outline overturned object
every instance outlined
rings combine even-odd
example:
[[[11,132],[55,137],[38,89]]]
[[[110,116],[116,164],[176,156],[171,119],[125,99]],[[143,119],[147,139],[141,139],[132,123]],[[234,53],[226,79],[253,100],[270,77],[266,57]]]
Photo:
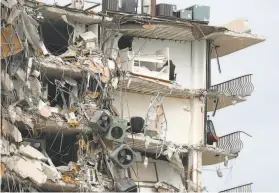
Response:
[[[93,117],[91,117],[89,123],[90,121],[90,126],[92,129],[102,133],[106,132],[109,128],[111,124],[112,120],[110,116],[105,112],[100,110],[96,111],[95,110]]]
[[[124,178],[125,179],[117,179],[116,182],[116,187],[117,191],[122,192],[137,192],[137,186],[133,180],[132,179],[128,179]]]
[[[111,140],[118,142],[123,143],[126,134],[127,126],[128,122],[126,120],[118,118],[119,117],[113,117],[112,120],[112,122],[108,131],[106,135],[106,139]]]
[[[132,163],[135,159],[136,158],[136,154],[128,145],[124,144],[122,144],[122,145],[115,149],[109,156],[111,160],[121,168],[126,168],[130,167]]]

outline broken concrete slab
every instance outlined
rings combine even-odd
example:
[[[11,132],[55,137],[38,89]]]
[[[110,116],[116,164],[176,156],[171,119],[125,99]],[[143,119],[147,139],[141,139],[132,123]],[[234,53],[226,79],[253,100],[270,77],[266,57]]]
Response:
[[[19,153],[26,156],[30,158],[39,159],[37,160],[47,161],[47,158],[40,152],[36,149],[29,145],[25,146],[23,145],[24,144],[20,145],[19,149]]]
[[[6,133],[7,134],[13,138],[16,142],[20,142],[22,141],[22,137],[21,132],[17,129],[18,128],[6,120],[4,118],[3,123],[3,128],[2,128]]]
[[[24,87],[24,83],[20,80],[13,80],[14,88],[16,91],[17,96],[19,101],[25,100],[24,99],[24,94],[25,96]]]
[[[10,147],[9,142],[10,141],[8,141],[4,138],[3,137],[0,141],[1,151],[1,155],[10,155],[9,145]]]
[[[15,78],[16,76],[17,80],[22,80],[20,81],[25,82],[26,78],[26,73],[25,72],[22,68],[18,68],[17,73],[16,71]]]
[[[42,90],[41,92],[42,87],[40,81],[35,77],[29,77],[30,87],[32,95],[33,94],[35,98],[40,98],[42,94]]]
[[[52,180],[50,181],[56,182],[56,180],[60,180],[60,175],[56,168],[48,165],[44,163],[40,163],[42,164],[43,171],[47,177],[47,179]]]
[[[12,156],[14,157],[9,158],[7,162],[7,167],[12,171],[13,171],[17,174],[23,179],[28,178],[35,183],[39,185],[40,185],[46,182],[47,180],[47,176],[43,173],[43,169],[40,161],[36,160],[32,160],[24,157],[16,156]]]
[[[38,108],[41,115],[42,116],[46,118],[50,117],[52,114],[51,108],[45,103],[41,100],[39,102]]]
[[[21,10],[17,9],[15,5],[13,8],[12,6],[12,10],[7,20],[8,25],[9,24],[13,24],[13,23],[17,17],[21,14]]]
[[[96,35],[91,31],[90,31],[80,34],[80,36],[83,40],[88,41],[94,41],[92,40],[96,39]]]
[[[19,2],[16,0],[1,0],[1,3],[5,6],[9,8],[11,8]]]
[[[2,88],[6,90],[11,91],[14,89],[14,85],[13,82],[10,77],[8,73],[5,73],[5,71],[2,71],[1,76],[1,82]]]

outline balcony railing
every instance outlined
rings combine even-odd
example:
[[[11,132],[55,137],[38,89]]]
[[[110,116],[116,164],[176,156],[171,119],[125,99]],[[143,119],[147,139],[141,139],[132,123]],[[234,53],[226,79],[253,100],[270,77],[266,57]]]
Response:
[[[211,86],[211,88],[210,90],[214,92],[220,92],[226,95],[231,96],[239,96],[243,97],[250,96],[252,93],[254,89],[254,87],[251,81],[252,74],[247,74],[249,75],[245,75],[219,84]]]
[[[246,133],[241,131],[236,131],[238,132],[231,133],[218,138],[217,145],[217,147],[223,150],[224,150],[229,153],[235,154],[240,152],[243,147],[243,143],[240,137],[241,137],[241,133],[243,133],[248,136],[251,137],[250,135]]]
[[[218,193],[224,193],[239,192],[248,193],[252,192],[252,184],[254,183],[250,183],[248,184],[247,184],[236,187],[221,191]]]

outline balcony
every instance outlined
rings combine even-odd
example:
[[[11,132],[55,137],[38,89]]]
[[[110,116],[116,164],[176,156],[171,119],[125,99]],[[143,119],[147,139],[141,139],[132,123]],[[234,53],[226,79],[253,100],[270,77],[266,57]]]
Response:
[[[252,76],[252,74],[248,74],[228,81],[211,86],[210,90],[208,93],[208,110],[209,112],[217,110],[232,105],[246,101],[246,97],[251,96],[252,92],[254,91],[254,87],[251,80]]]
[[[216,144],[216,147],[225,151],[231,154],[237,154],[241,151],[243,147],[243,143],[241,139],[241,135],[242,133],[250,137],[253,137],[248,134],[242,131],[237,131],[223,136],[219,138]]]
[[[241,134],[244,134],[250,137],[252,137],[250,135],[242,131],[238,131],[219,137],[217,137],[215,130],[214,124],[210,119],[209,121],[208,119],[206,129],[207,127],[205,139],[206,137],[206,149],[205,147],[203,151],[204,153],[204,158],[205,162],[203,162],[203,165],[212,165],[223,162],[227,159],[233,159],[237,157],[239,152],[241,151],[243,147],[243,143],[241,139]]]
[[[219,193],[223,193],[238,192],[248,193],[252,192],[252,184],[254,183],[251,183],[243,185],[228,189],[220,191]]]

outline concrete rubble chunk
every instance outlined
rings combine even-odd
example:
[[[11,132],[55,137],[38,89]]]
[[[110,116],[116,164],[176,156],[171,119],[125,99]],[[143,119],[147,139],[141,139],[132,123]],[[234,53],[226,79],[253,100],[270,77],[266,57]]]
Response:
[[[15,105],[17,104],[11,104],[8,108],[8,114],[11,121],[13,124],[16,120],[17,116],[17,114],[15,110]]]
[[[17,17],[21,14],[21,10],[18,9],[14,6],[12,9],[12,10],[7,20],[8,25],[9,24],[13,24],[13,23]]]
[[[20,145],[19,149],[19,153],[26,156],[30,158],[39,159],[37,160],[47,161],[47,158],[40,152],[36,149],[29,145],[25,146],[23,145],[24,144]]]
[[[5,120],[3,122],[3,126],[2,130],[3,128],[7,134],[12,137],[13,137],[16,142],[20,142],[22,141],[22,137],[21,132],[17,129],[18,128],[9,122]]]
[[[11,8],[19,2],[16,0],[1,0],[1,3],[5,6],[9,8]]]
[[[40,81],[35,77],[29,77],[30,86],[31,92],[34,96],[35,97],[39,98],[40,96],[41,98],[42,93],[41,91],[42,87]]]
[[[47,118],[51,116],[52,114],[51,108],[45,103],[41,100],[39,102],[38,108],[41,115],[42,116]]]
[[[43,172],[43,168],[40,161],[36,160],[31,160],[27,158],[24,157],[24,158],[17,156],[13,156],[7,160],[7,167],[12,171],[13,171],[20,176],[20,177],[24,179],[28,178],[35,183],[39,185],[43,184],[47,181],[47,177]]]
[[[10,155],[9,147],[10,145],[9,146],[9,141],[8,141],[4,138],[3,137],[0,141],[1,149],[1,155]]]
[[[96,39],[96,35],[91,31],[90,31],[80,34],[81,38],[86,41],[91,41],[95,39]]]
[[[1,76],[1,84],[3,89],[10,91],[12,91],[14,88],[13,82],[10,77],[8,73],[5,73],[5,71],[2,71]]]
[[[60,180],[60,175],[56,168],[48,165],[44,163],[40,163],[42,164],[43,172],[46,174],[47,178],[48,179],[54,182],[56,182],[56,180]]]
[[[22,81],[18,80],[13,80],[14,87],[19,101],[25,100],[24,99],[24,94],[25,96],[24,87],[24,83]]]
[[[40,76],[40,72],[36,70],[35,69],[32,73],[32,77],[33,76],[37,78]]]
[[[21,80],[23,82],[27,81],[26,80],[26,75],[25,71],[21,68],[18,68],[17,73],[16,71],[15,78],[16,76],[17,80]]]

